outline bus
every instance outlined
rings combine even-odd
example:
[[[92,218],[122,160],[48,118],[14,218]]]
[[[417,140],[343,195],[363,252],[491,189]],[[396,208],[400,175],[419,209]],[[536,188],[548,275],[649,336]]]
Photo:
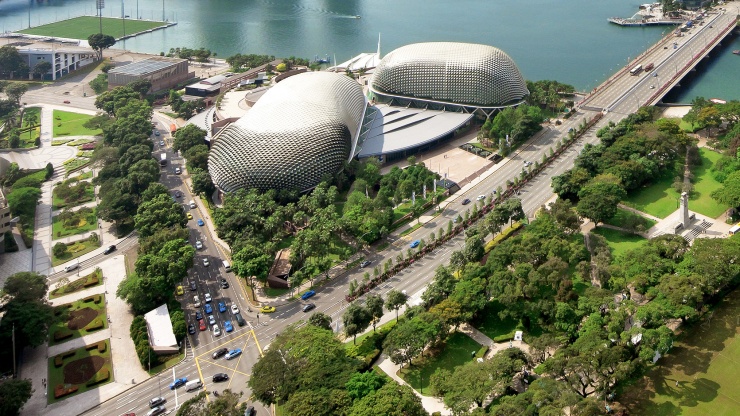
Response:
[[[160,156],[160,166],[164,167],[165,166],[167,165],[167,157],[166,153],[162,152]]]
[[[630,70],[630,75],[635,76],[639,74],[643,69],[642,65],[640,64],[638,64]]]

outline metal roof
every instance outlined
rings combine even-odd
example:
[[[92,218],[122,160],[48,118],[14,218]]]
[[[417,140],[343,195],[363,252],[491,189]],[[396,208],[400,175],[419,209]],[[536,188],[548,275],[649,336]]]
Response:
[[[180,59],[160,57],[155,57],[144,60],[135,62],[115,68],[108,72],[111,73],[137,76],[150,74],[172,66],[184,61],[184,59]]]

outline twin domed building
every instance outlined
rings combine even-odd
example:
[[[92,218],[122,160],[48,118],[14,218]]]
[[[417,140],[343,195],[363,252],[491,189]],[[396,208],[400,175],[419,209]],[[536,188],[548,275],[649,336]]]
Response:
[[[430,42],[403,46],[386,55],[371,74],[367,98],[358,82],[342,73],[326,72],[307,72],[286,78],[267,91],[243,117],[225,128],[212,139],[208,170],[216,187],[223,192],[231,192],[242,188],[311,190],[325,177],[339,172],[344,164],[354,158],[377,157],[385,162],[400,159],[422,146],[429,146],[452,137],[457,130],[471,122],[474,116],[488,117],[500,109],[523,103],[529,93],[521,73],[511,58],[501,50],[487,45],[446,42]]]

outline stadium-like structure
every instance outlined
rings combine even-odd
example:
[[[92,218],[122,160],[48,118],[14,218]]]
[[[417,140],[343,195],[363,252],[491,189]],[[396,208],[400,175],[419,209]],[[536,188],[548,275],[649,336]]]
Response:
[[[324,176],[336,174],[347,161],[351,160],[356,154],[363,119],[367,106],[367,100],[357,82],[343,74],[327,72],[309,72],[290,77],[280,82],[265,93],[248,113],[224,129],[212,140],[208,163],[209,172],[216,187],[223,192],[231,192],[241,188],[310,190],[318,185]]]
[[[516,65],[508,55],[499,49],[486,45],[451,42],[427,42],[407,45],[396,49],[384,57],[375,70],[370,86],[373,98],[377,101],[394,105],[438,109],[449,111],[480,113],[488,117],[496,110],[521,104],[529,93],[525,81]]]

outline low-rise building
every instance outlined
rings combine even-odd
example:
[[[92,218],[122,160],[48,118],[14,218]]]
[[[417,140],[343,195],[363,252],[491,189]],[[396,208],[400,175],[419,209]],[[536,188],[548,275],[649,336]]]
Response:
[[[164,57],[152,57],[144,60],[135,62],[112,69],[108,73],[108,79],[109,89],[127,85],[132,82],[143,80],[147,80],[151,82],[152,86],[150,92],[166,90],[195,77],[195,72],[189,72],[188,61],[183,59]]]
[[[93,50],[89,48],[70,46],[54,47],[54,45],[39,44],[17,47],[19,54],[24,57],[29,68],[29,77],[34,77],[34,68],[40,63],[45,61],[52,63],[52,69],[43,75],[43,79],[55,80],[96,61],[98,56]]]

